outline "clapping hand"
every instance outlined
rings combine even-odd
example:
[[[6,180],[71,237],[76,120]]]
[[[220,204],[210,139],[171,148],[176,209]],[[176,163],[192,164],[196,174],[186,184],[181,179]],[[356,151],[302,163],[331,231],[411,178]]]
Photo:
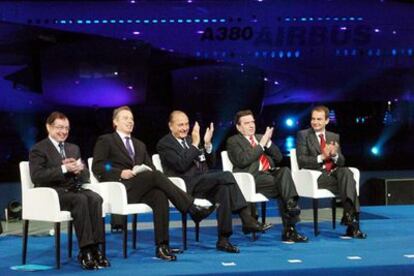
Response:
[[[193,144],[197,149],[200,143],[200,127],[198,123],[199,122],[195,122],[191,135],[192,137],[192,146]]]
[[[271,136],[272,138],[274,128],[272,127],[267,127],[266,130],[259,143],[262,147],[265,147],[271,139]]]
[[[214,130],[214,124],[211,122],[209,127],[206,130],[204,137],[204,145],[211,145],[211,142]]]
[[[62,164],[65,165],[66,168],[68,172],[71,172],[78,175],[78,174],[82,173],[81,172],[85,167],[83,163],[80,159],[77,160],[73,158],[66,158],[62,160]]]

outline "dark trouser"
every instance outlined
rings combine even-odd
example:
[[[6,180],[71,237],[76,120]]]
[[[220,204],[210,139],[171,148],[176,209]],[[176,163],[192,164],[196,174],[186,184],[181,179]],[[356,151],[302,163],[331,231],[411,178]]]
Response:
[[[103,199],[95,192],[88,190],[84,190],[77,192],[58,190],[58,193],[61,209],[66,211],[70,211],[73,219],[73,223],[75,227],[76,234],[80,248],[90,245],[99,243],[103,243],[105,234],[103,230],[102,209],[102,205]]]
[[[298,195],[293,181],[291,172],[289,168],[285,167],[281,167],[271,172],[261,172],[255,177],[256,187],[256,191],[263,194],[267,197],[272,198],[277,198],[277,202],[284,227],[293,226],[300,220],[298,216],[291,217],[287,212],[286,208],[286,204],[289,199],[298,199]]]
[[[148,171],[140,173],[134,177],[123,182],[126,187],[128,200],[129,203],[144,203],[149,205],[153,211],[154,227],[155,241],[156,245],[164,244],[168,244],[169,238],[169,206],[168,199],[172,202],[179,211],[186,212],[193,203],[193,198],[173,184],[165,175],[158,171]]]
[[[326,171],[322,171],[322,175],[318,179],[318,187],[324,189],[328,189],[333,193],[340,196],[341,199],[344,204],[344,212],[355,213],[353,212],[359,213],[360,205],[356,189],[356,183],[352,172],[349,168],[345,167],[339,167],[332,171],[329,175]],[[350,201],[353,204],[345,204]]]
[[[212,202],[220,204],[217,210],[218,232],[219,236],[229,237],[232,233],[232,212],[238,211],[247,206],[247,204],[241,191],[238,186],[234,176],[229,172],[208,172],[195,177],[195,178],[192,182],[193,187],[192,192],[192,196],[197,197],[206,198]]]

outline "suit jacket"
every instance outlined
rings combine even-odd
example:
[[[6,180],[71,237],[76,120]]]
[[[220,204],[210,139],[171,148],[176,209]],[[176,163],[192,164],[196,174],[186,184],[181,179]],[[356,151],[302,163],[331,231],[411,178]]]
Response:
[[[317,156],[321,154],[320,144],[316,135],[312,127],[304,130],[299,131],[297,135],[296,151],[299,168],[307,169],[322,170],[323,166],[323,163],[317,163]],[[340,138],[338,134],[329,131],[325,131],[326,141],[327,145],[328,143],[335,142],[339,144]],[[345,159],[339,146],[338,151],[338,158],[335,164],[338,166],[345,166]]]
[[[100,136],[97,141],[94,148],[92,170],[98,181],[121,181],[121,171],[127,169],[132,169],[134,165],[138,165],[145,164],[155,170],[144,143],[133,137],[131,137],[135,153],[134,160],[131,159],[128,153],[124,143],[116,131],[112,133]]]
[[[29,165],[31,178],[36,187],[49,187],[57,189],[66,189],[79,183],[84,183],[89,182],[89,171],[85,168],[79,176],[69,172],[64,175],[61,168],[62,162],[62,157],[49,138],[46,138],[34,145],[29,154]],[[65,153],[67,158],[72,158],[77,159],[81,158],[80,150],[77,145],[65,142],[64,147]]]
[[[157,144],[157,152],[159,153],[164,172],[168,176],[174,176],[183,178],[185,181],[189,192],[191,192],[196,182],[197,176],[201,175],[209,170],[209,166],[213,166],[215,162],[215,155],[214,151],[209,154],[205,152],[206,162],[199,162],[198,157],[200,154],[200,150],[192,145],[192,141],[191,137],[185,137],[186,142],[189,147],[188,149],[183,147],[171,133],[164,136]]]
[[[271,167],[275,167],[279,163],[281,162],[283,157],[278,147],[272,142],[270,147],[263,150],[261,146],[259,145],[252,147],[250,143],[243,135],[239,133],[231,137],[227,141],[226,147],[227,149],[229,158],[233,164],[233,172],[247,172],[251,173],[255,178],[259,173],[259,169],[260,163],[259,159],[262,154],[265,154],[269,161]],[[259,142],[263,135],[256,134],[255,137]]]

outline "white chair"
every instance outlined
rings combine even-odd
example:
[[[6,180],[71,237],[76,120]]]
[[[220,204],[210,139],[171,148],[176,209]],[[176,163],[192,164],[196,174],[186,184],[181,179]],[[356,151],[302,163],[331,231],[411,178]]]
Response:
[[[55,260],[56,268],[60,270],[60,231],[62,222],[68,222],[68,256],[72,257],[72,219],[70,211],[61,211],[59,200],[56,190],[46,187],[41,187],[35,188],[30,176],[29,163],[28,161],[22,161],[19,165],[21,181],[22,199],[23,240],[22,257],[22,263],[26,265],[27,247],[29,220],[50,222],[54,223],[55,237]]]
[[[185,213],[186,214],[182,214],[182,226],[183,244],[185,251],[187,248],[187,214]],[[169,177],[170,180],[178,187],[185,192],[187,192],[185,182],[182,178],[176,177]],[[157,170],[163,173],[164,172],[159,154],[156,154],[152,155],[152,161],[154,165]],[[206,199],[197,198],[194,200],[194,204],[205,207],[209,207],[212,206],[212,203]],[[195,225],[196,240],[198,243],[199,239],[199,228],[200,226],[198,221]]]
[[[26,264],[27,248],[27,244],[29,224],[30,220],[50,222],[54,222],[55,250],[56,267],[60,269],[60,234],[61,222],[68,222],[68,258],[72,257],[73,224],[71,214],[69,211],[61,211],[57,192],[53,188],[43,187],[35,188],[30,176],[29,161],[22,161],[19,165],[21,181],[22,198],[23,239],[22,263]],[[92,184],[84,184],[83,188],[91,189],[102,196],[102,191],[99,186]],[[102,246],[102,252],[105,256],[106,251],[104,239]],[[105,217],[105,209],[103,205],[103,221]]]
[[[290,154],[291,170],[293,179],[299,196],[301,197],[312,198],[313,209],[314,229],[314,234],[316,237],[319,233],[318,226],[318,207],[319,199],[331,198],[332,212],[332,223],[334,230],[336,226],[336,196],[330,191],[326,189],[319,189],[317,181],[322,172],[315,170],[303,169],[299,169],[296,153],[296,149],[291,149]],[[356,182],[356,187],[357,193],[359,196],[359,183],[360,173],[358,169],[350,167],[349,169],[353,172],[354,178]]]
[[[123,257],[127,259],[127,239],[128,231],[127,226],[128,222],[127,221],[128,215],[133,215],[132,229],[133,241],[133,249],[136,249],[136,241],[137,219],[137,214],[149,213],[153,210],[146,204],[141,203],[135,204],[128,204],[126,191],[125,187],[122,183],[118,182],[99,182],[93,174],[92,169],[93,158],[88,158],[88,163],[90,174],[90,179],[92,184],[97,184],[102,187],[101,195],[103,199],[104,203],[103,203],[107,213],[111,214],[122,215],[124,218],[123,229]]]
[[[266,202],[270,200],[261,193],[256,193],[256,187],[254,177],[250,173],[242,172],[233,172],[233,165],[228,155],[228,151],[222,151],[221,154],[222,163],[223,171],[227,171],[232,172],[242,193],[245,198],[247,202],[254,204],[261,203],[261,211],[262,223],[265,223],[266,219]]]

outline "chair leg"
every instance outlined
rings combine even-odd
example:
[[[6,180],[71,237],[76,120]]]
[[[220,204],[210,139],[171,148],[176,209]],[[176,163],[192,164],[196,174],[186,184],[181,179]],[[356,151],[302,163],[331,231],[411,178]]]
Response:
[[[187,250],[187,215],[186,213],[182,213],[182,238],[183,246],[184,250]]]
[[[68,221],[68,242],[67,240],[68,244],[68,257],[71,258],[72,258],[72,251],[73,245],[72,247],[73,239],[73,225],[72,221]]]
[[[54,226],[55,230],[55,256],[56,268],[59,269],[60,269],[60,234],[61,226],[60,222],[56,222]]]
[[[103,222],[103,227],[102,232],[103,230],[103,242],[102,240],[101,250],[104,257],[106,257],[106,233],[105,222],[105,218],[102,218]]]
[[[126,258],[127,258],[127,239],[128,231],[127,226],[128,220],[127,222],[128,217],[129,216],[125,215],[123,217],[123,257]]]
[[[313,199],[313,210],[314,226],[314,235],[317,236],[319,235],[318,224],[318,199]]]
[[[23,220],[23,240],[22,257],[22,264],[26,264],[27,248],[28,232],[29,224],[29,220]]]
[[[333,229],[336,229],[336,198],[332,198],[331,204],[332,208],[332,225]]]
[[[196,234],[195,232],[196,236],[196,241],[199,242],[199,235],[200,225],[198,221],[196,224],[195,222],[195,226]]]
[[[262,202],[261,205],[261,209],[262,223],[265,224],[266,222],[266,202]]]
[[[136,249],[136,245],[137,235],[136,233],[137,229],[137,214],[134,214],[133,217],[132,229],[133,241],[133,249]]]

